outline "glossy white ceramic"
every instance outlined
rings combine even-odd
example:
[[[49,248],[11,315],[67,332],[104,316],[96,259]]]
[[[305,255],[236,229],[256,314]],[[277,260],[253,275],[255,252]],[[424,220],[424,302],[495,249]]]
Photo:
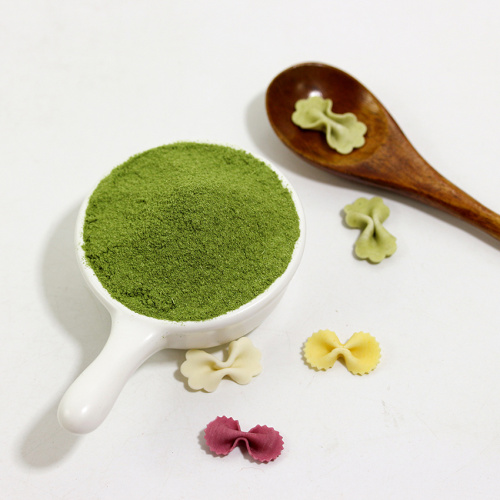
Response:
[[[303,253],[305,238],[305,223],[303,210],[298,197],[292,186],[280,172],[266,161],[270,168],[274,170],[291,193],[300,219],[300,235],[295,247],[290,263],[284,273],[263,293],[238,309],[210,320],[180,323],[156,319],[135,313],[111,297],[102,285],[90,267],[86,265],[82,244],[83,227],[88,198],[84,202],[80,210],[77,222],[75,243],[79,266],[88,285],[110,313],[112,322],[110,336],[102,351],[97,357],[66,391],[59,405],[58,418],[61,425],[70,432],[82,434],[95,430],[105,419],[126,382],[139,366],[155,353],[166,348],[184,349],[199,348],[207,348],[227,343],[249,333],[263,321],[278,303],[300,262]]]

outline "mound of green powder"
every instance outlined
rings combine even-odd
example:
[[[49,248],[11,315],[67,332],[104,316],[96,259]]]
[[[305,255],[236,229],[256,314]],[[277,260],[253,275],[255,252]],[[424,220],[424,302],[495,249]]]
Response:
[[[181,322],[206,320],[227,313],[250,301],[268,288],[288,267],[299,233],[299,219],[290,192],[267,165],[246,152],[219,145],[180,142],[150,150],[133,157],[115,169],[102,180],[89,199],[83,230],[83,247],[87,262],[111,296],[135,312],[155,318]]]

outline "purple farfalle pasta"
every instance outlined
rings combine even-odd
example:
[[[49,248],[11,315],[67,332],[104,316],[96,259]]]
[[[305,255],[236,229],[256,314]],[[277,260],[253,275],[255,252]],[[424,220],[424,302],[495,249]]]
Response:
[[[270,427],[258,425],[246,432],[241,431],[239,422],[229,417],[222,416],[209,423],[205,431],[205,440],[211,451],[218,455],[227,455],[242,441],[245,445],[247,450],[251,457],[260,462],[268,462],[277,458],[283,449],[283,439],[279,433],[274,429]]]

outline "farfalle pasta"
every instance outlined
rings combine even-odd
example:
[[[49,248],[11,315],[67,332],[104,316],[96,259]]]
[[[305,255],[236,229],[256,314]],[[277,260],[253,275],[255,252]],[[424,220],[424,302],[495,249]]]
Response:
[[[248,452],[254,459],[260,462],[268,462],[277,458],[281,453],[283,449],[283,439],[277,430],[270,427],[258,425],[246,432],[241,431],[239,422],[230,417],[220,416],[208,424],[205,431],[205,440],[210,450],[217,455],[227,455],[241,442],[245,445]]]
[[[226,361],[221,361],[214,356],[202,350],[195,349],[187,351],[186,355],[186,359],[182,364],[180,368],[181,373],[188,379],[187,383],[191,389],[198,390],[202,389],[208,392],[212,392],[216,390],[221,380],[226,376],[240,384],[248,384],[254,376],[258,375],[262,370],[261,361],[261,354],[259,350],[253,346],[252,342],[247,337],[243,337],[238,340],[231,342],[228,349],[228,356]]]
[[[361,229],[361,233],[356,241],[354,249],[357,256],[362,259],[367,259],[374,263],[379,263],[385,258],[390,256],[397,250],[396,238],[392,235],[383,227],[383,222],[390,216],[390,211],[383,201],[380,197],[374,197],[369,200],[363,197],[358,199],[353,203],[344,207],[345,219],[347,225],[352,228]]]
[[[332,111],[332,99],[325,99],[320,96],[312,96],[307,99],[301,99],[296,102],[295,106],[295,110],[292,116],[293,123],[302,128],[323,131],[326,135],[326,141],[331,148],[342,154],[348,154],[352,152],[354,148],[359,148],[365,144],[364,136],[367,130],[366,125],[358,120],[356,116],[352,113],[337,114]]]
[[[374,337],[368,333],[360,332],[354,333],[346,343],[342,344],[335,333],[329,330],[320,330],[312,335],[306,342],[304,348],[304,356],[307,363],[312,367],[317,369],[324,370],[331,368],[340,356],[343,359],[347,368],[351,373],[361,375],[368,373],[376,367],[380,359],[380,348],[378,343]]]

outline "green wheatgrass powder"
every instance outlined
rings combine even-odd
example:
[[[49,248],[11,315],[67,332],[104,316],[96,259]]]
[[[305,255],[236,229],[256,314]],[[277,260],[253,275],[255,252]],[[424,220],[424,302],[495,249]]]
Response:
[[[283,186],[277,175],[264,163],[246,152],[219,145],[180,142],[150,150],[135,156],[116,168],[102,180],[89,199],[83,230],[83,247],[87,262],[111,296],[135,312],[155,318],[181,322],[207,320],[236,309],[265,291],[288,267],[299,233],[299,218],[289,190]]]

